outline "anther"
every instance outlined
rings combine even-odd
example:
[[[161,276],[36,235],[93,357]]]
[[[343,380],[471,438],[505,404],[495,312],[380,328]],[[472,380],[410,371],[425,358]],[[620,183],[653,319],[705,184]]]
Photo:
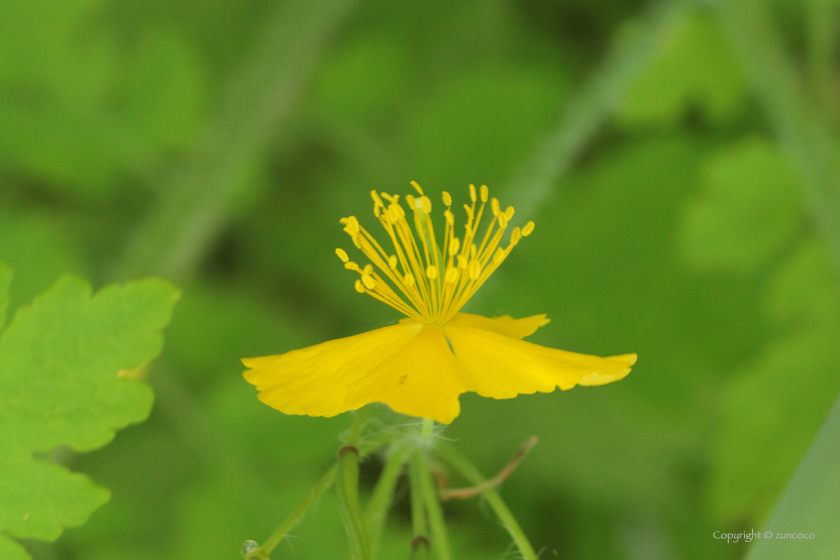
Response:
[[[364,274],[361,278],[362,282],[363,282],[364,286],[370,290],[374,290],[376,286],[376,282],[373,277],[368,274]]]
[[[345,263],[345,269],[361,272],[361,270],[358,264],[354,262],[350,261],[350,262]]]
[[[466,268],[468,264],[468,260],[463,256],[458,254],[457,259],[458,265],[457,265],[459,269],[466,269]]]
[[[459,238],[456,237],[452,239],[449,249],[449,255],[451,256],[455,256],[458,252],[460,248],[460,242]]]
[[[522,237],[522,233],[519,227],[515,227],[511,233],[511,236],[510,241],[511,245],[516,246],[521,238]]]
[[[451,206],[452,202],[451,196],[450,195],[447,191],[443,191],[442,194],[442,198],[444,203],[447,207]]]
[[[494,198],[491,201],[491,205],[492,211],[494,216],[498,216],[500,213],[500,208],[499,204],[498,199]]]
[[[480,189],[481,201],[485,203],[486,203],[488,199],[489,193],[488,187],[486,185],[482,185]]]
[[[411,273],[407,273],[404,277],[403,280],[404,283],[407,287],[411,287],[415,285],[415,281],[414,277]]]
[[[497,216],[499,222],[499,226],[501,229],[505,229],[507,227],[508,223],[508,218],[507,218],[505,213],[504,213],[499,212]]]
[[[413,181],[411,181],[411,184],[415,189],[421,196],[424,194],[423,191],[417,182]]]
[[[389,266],[390,269],[394,270],[398,267],[397,266],[398,261],[396,256],[392,254],[389,258],[388,262]]]
[[[500,248],[498,248],[494,254],[493,257],[494,262],[497,264],[501,263],[504,260],[505,256],[504,250]]]
[[[526,237],[532,233],[534,229],[535,225],[533,221],[530,221],[523,227],[522,232],[523,237]]]
[[[349,257],[346,252],[342,249],[341,248],[337,248],[335,252],[338,257],[343,261],[341,262],[347,263],[349,259]]]
[[[436,266],[432,265],[431,265],[427,267],[426,271],[426,275],[428,279],[433,280],[437,278],[438,274],[438,270]]]
[[[476,202],[476,192],[474,184],[470,184],[469,187],[469,191],[470,197],[473,203]]]
[[[447,209],[444,213],[445,218],[447,222],[450,226],[454,226],[454,216],[451,211]]]
[[[355,288],[358,293],[365,293],[365,290],[364,286],[361,281],[357,279],[354,284]]]
[[[458,277],[458,271],[455,267],[449,266],[446,271],[445,278],[445,283],[453,284],[457,281]]]
[[[472,260],[469,265],[469,275],[471,280],[477,280],[479,277],[481,272],[481,268],[477,260]]]
[[[423,209],[427,214],[431,213],[432,207],[431,201],[428,197],[424,196],[422,196],[420,200]]]
[[[515,211],[514,207],[510,206],[509,205],[505,211],[505,215],[508,220],[509,221],[514,215]]]

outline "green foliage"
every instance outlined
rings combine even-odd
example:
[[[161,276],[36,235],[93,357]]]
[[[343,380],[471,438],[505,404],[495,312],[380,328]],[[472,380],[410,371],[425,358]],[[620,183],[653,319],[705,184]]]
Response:
[[[12,280],[13,274],[11,268],[4,263],[0,262],[0,329],[4,327],[9,301],[9,290]]]
[[[684,118],[688,109],[700,110],[711,123],[720,123],[733,118],[743,106],[748,90],[745,76],[740,63],[733,54],[718,20],[707,14],[691,14],[680,25],[673,28],[672,32],[650,65],[629,90],[618,115],[625,125],[635,125],[657,123],[674,125]]]
[[[80,452],[101,448],[112,440],[116,430],[147,418],[153,398],[149,387],[129,373],[155,357],[162,348],[161,329],[166,325],[178,294],[170,285],[158,279],[108,287],[93,295],[86,282],[66,276],[27,307],[20,308],[0,338],[0,464],[3,484],[0,488],[0,543],[10,551],[16,549],[9,537],[55,540],[65,528],[83,524],[92,512],[108,500],[109,493],[84,476],[37,457],[61,445]]]
[[[802,218],[804,208],[801,199],[801,181],[784,155],[768,140],[761,138],[749,138],[712,155],[701,170],[701,189],[694,201],[686,207],[679,240],[681,253],[689,264],[700,269],[739,272],[754,270],[773,256],[791,236]]]
[[[375,231],[368,193],[373,188],[404,195],[412,178],[424,186],[439,213],[441,189],[451,192],[460,218],[468,183],[487,183],[503,205],[515,204],[514,226],[534,218],[537,228],[481,290],[468,310],[489,315],[547,313],[552,320],[531,341],[590,354],[639,353],[632,375],[613,385],[494,401],[464,394],[461,415],[444,433],[489,476],[503,467],[527,435],[538,434],[540,443],[499,491],[543,557],[620,559],[639,557],[732,560],[747,550],[713,539],[712,532],[762,525],[839,392],[840,296],[835,265],[839,218],[812,183],[835,176],[837,112],[829,112],[835,47],[827,3],[773,2],[780,19],[758,22],[765,0],[735,0],[699,6],[696,2],[493,0],[355,3],[347,0],[188,0],[27,2],[0,2],[0,258],[15,271],[7,306],[28,318],[45,309],[44,296],[28,303],[68,271],[100,283],[161,272],[187,287],[167,334],[167,347],[149,374],[157,403],[148,420],[94,453],[73,456],[72,468],[111,490],[112,499],[82,526],[64,533],[43,556],[59,559],[179,560],[232,558],[244,539],[263,540],[331,463],[348,418],[286,417],[260,403],[241,375],[240,357],[275,354],[393,323],[398,313],[357,293],[333,250],[354,250],[337,219],[353,214]],[[153,356],[154,321],[146,317],[133,360],[120,360],[115,346],[91,348],[117,357],[95,370],[133,395],[100,402],[106,411],[87,418],[100,436],[59,438],[26,460],[88,493],[74,519],[54,516],[50,535],[85,519],[106,494],[90,481],[44,460],[65,458],[67,449],[104,444],[114,430],[148,414],[148,386],[113,374]],[[444,503],[454,557],[467,559],[497,556],[510,542],[485,506],[454,501]],[[271,558],[328,558],[345,552],[346,540],[333,497],[327,493]],[[407,557],[411,531],[405,485],[400,482],[379,557]],[[786,511],[824,512],[795,522],[827,533],[836,511],[805,508],[821,484],[827,498],[834,479],[817,469],[802,471],[815,482]],[[153,291],[154,282],[107,288],[91,298],[75,280],[61,288],[76,291],[77,309],[91,309],[102,296]],[[381,464],[372,458],[361,463],[362,507]],[[26,558],[15,540],[0,538],[0,558]],[[2,531],[21,520],[0,507]],[[61,390],[81,392],[95,380],[82,378]],[[26,402],[37,404],[55,395],[30,390]],[[7,269],[0,269],[0,296],[9,283]],[[812,449],[825,467],[834,455]],[[0,422],[0,440],[16,434]]]
[[[791,560],[801,558],[824,560],[835,558],[840,554],[840,539],[836,531],[836,521],[840,516],[840,502],[836,498],[840,490],[840,475],[836,466],[840,460],[840,400],[838,400],[796,472],[765,526],[773,535],[774,540],[757,541],[745,560]],[[780,533],[805,533],[811,538],[781,541],[775,538]]]
[[[182,148],[195,135],[204,103],[201,71],[189,50],[175,37],[163,30],[154,30],[126,46],[116,35],[116,30],[94,25],[105,16],[109,4],[102,0],[73,1],[56,4],[10,0],[0,5],[0,19],[3,23],[0,44],[0,163],[18,172],[44,177],[50,189],[92,202],[112,195],[115,180],[128,172],[135,172],[173,150]]]

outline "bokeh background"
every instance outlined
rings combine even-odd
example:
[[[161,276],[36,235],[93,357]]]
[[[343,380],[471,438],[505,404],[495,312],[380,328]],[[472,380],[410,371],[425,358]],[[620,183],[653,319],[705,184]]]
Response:
[[[488,474],[498,471],[530,434],[541,441],[501,491],[544,559],[731,559],[743,557],[747,546],[713,539],[712,532],[760,529],[822,424],[840,389],[838,143],[837,0],[734,0],[727,2],[544,0],[427,0],[416,2],[329,0],[3,0],[0,4],[0,258],[16,269],[12,306],[24,304],[68,271],[91,279],[96,286],[151,275],[167,276],[183,290],[160,358],[149,373],[157,403],[149,421],[121,432],[109,448],[68,460],[114,493],[110,503],[52,545],[28,544],[38,560],[234,559],[244,539],[263,540],[329,464],[348,418],[289,418],[261,404],[241,375],[239,357],[272,354],[394,323],[397,312],[355,292],[333,249],[352,248],[337,220],[351,214],[372,225],[370,189],[405,194],[416,179],[436,203],[442,190],[465,202],[469,183],[489,185],[492,196],[517,207],[516,224],[533,219],[538,225],[468,307],[484,315],[547,313],[552,321],[531,339],[550,346],[605,355],[637,351],[640,360],[629,377],[612,385],[493,401],[464,395],[461,416],[444,432]],[[453,547],[461,560],[510,555],[509,539],[480,500],[446,505]],[[338,558],[346,548],[333,498],[326,496],[272,558]],[[384,558],[406,558],[410,527],[404,487],[388,527]],[[375,480],[378,462],[364,465],[365,488]]]

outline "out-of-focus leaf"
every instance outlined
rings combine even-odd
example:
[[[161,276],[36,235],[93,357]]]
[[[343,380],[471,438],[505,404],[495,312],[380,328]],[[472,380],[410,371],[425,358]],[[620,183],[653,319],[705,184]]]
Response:
[[[196,131],[204,94],[199,67],[189,52],[174,36],[158,32],[146,34],[128,48],[110,33],[93,25],[107,4],[101,0],[52,3],[11,0],[0,4],[0,166],[31,176],[57,192],[70,193],[85,200],[98,200],[113,192],[115,177],[158,160],[166,150],[181,147]]]
[[[834,329],[814,329],[792,335],[769,346],[755,364],[735,378],[725,393],[723,423],[714,458],[710,495],[713,510],[724,520],[734,523],[747,519],[758,522],[766,515],[799,462],[840,389],[840,379],[836,374],[840,356],[840,334]]]
[[[832,258],[824,241],[820,239],[811,239],[801,247],[773,275],[767,288],[765,307],[769,319],[775,324],[784,327],[821,326],[840,325],[840,291],[838,287],[837,271],[833,265]]]
[[[78,244],[61,222],[57,215],[48,213],[33,213],[21,211],[14,213],[3,207],[0,211],[0,260],[9,264],[15,272],[16,281],[12,284],[10,294],[10,306],[13,310],[25,302],[29,302],[37,294],[47,289],[61,275],[67,273],[83,274],[87,272]]]
[[[9,290],[13,275],[11,269],[4,263],[0,261],[0,332],[5,324],[6,313],[9,302]]]
[[[694,14],[675,27],[661,48],[656,58],[626,95],[625,102],[619,111],[619,117],[627,126],[649,123],[672,123],[680,120],[689,107],[700,109],[711,122],[720,122],[732,117],[739,110],[747,92],[746,79],[739,62],[734,56],[716,20],[704,14]]]
[[[19,309],[0,339],[0,517],[0,541],[9,549],[8,536],[54,541],[65,528],[83,524],[94,510],[108,500],[109,493],[81,474],[71,472],[56,464],[37,459],[33,456],[64,444],[77,451],[89,451],[103,446],[112,440],[116,430],[145,419],[151,407],[152,395],[148,385],[118,373],[136,368],[154,358],[163,346],[160,331],[167,323],[178,292],[162,280],[149,280],[105,288],[93,296],[89,284],[71,277],[64,277],[29,306]]]
[[[804,204],[801,198],[800,180],[786,157],[767,140],[762,138],[750,138],[712,156],[701,171],[701,192],[686,206],[677,240],[681,256],[692,267],[696,269],[735,272],[752,271],[767,261],[794,231],[804,214]]]
[[[754,363],[741,372],[729,385],[725,394],[721,434],[714,451],[713,473],[710,494],[713,510],[724,519],[734,523],[746,519],[760,521],[768,511],[799,461],[840,388],[840,381],[836,374],[840,356],[840,296],[837,289],[836,273],[824,242],[819,239],[811,239],[794,253],[774,273],[767,284],[764,302],[767,317],[781,332],[780,337],[769,344]]]
[[[837,467],[840,462],[840,399],[838,399],[771,515],[762,530],[773,532],[773,539],[762,539],[755,543],[745,560],[831,560],[840,557],[840,533],[836,530],[840,522],[840,471]],[[779,540],[775,537],[780,533],[806,534],[809,538],[803,538]]]

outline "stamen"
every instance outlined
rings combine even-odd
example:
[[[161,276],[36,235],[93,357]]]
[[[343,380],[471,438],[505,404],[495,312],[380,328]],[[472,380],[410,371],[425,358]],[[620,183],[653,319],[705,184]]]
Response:
[[[535,225],[533,221],[530,221],[523,227],[522,232],[523,237],[527,237],[528,236],[533,232]]]
[[[432,203],[417,183],[412,181],[412,185],[419,196],[406,195],[405,200],[413,214],[413,228],[409,223],[398,196],[371,191],[374,213],[387,233],[393,245],[393,251],[386,251],[353,215],[340,219],[345,231],[371,262],[363,267],[352,261],[343,249],[336,249],[336,254],[347,268],[361,275],[354,283],[356,291],[370,295],[418,321],[444,324],[453,317],[504,260],[518,242],[534,230],[534,222],[513,229],[507,247],[499,247],[503,234],[514,215],[514,208],[510,206],[502,212],[497,198],[490,199],[486,185],[482,185],[477,196],[475,185],[468,186],[472,205],[464,205],[467,219],[463,239],[455,236],[455,218],[451,210],[452,196],[444,190],[441,197],[445,206],[442,245],[438,245],[431,217]],[[491,203],[492,216],[478,247],[476,238],[487,201]]]

